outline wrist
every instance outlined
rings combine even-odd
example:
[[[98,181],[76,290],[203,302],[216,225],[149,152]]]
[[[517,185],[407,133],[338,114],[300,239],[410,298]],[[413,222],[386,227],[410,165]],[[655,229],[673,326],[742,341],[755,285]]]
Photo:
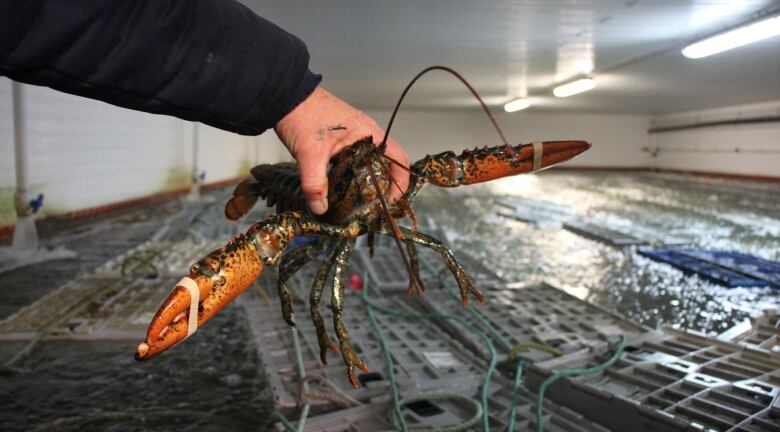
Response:
[[[301,125],[309,119],[313,110],[313,106],[316,105],[316,101],[320,99],[325,91],[321,86],[316,86],[311,93],[275,124],[274,130],[286,146],[289,139],[295,138],[290,135]]]

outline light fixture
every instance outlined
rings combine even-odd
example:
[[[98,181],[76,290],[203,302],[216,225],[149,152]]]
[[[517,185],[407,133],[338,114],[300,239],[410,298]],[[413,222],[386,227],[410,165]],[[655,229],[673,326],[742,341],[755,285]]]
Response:
[[[504,105],[504,110],[507,112],[514,112],[525,109],[530,107],[530,101],[525,98],[519,98],[509,102]]]
[[[583,78],[555,87],[552,93],[557,97],[566,97],[586,91],[595,88],[595,80],[591,78]]]
[[[780,15],[766,19],[719,34],[689,45],[682,49],[682,53],[686,58],[696,59],[705,57],[761,40],[775,36],[780,35]]]

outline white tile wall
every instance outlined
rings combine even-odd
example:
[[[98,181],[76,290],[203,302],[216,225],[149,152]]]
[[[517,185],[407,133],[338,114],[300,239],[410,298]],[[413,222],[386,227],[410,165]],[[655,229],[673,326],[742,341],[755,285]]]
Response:
[[[660,150],[654,164],[659,168],[774,177],[780,178],[780,123],[751,124],[694,129],[651,135],[650,146]],[[780,101],[761,103],[679,113],[656,117],[653,121],[656,126],[666,126],[742,118],[779,116],[780,112]]]

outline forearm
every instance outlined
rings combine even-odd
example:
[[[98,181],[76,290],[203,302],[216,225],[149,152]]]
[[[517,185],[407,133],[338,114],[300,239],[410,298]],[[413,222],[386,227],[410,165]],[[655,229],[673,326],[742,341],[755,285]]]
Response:
[[[276,124],[315,88],[320,79],[308,70],[309,55],[303,42],[271,23],[259,17],[237,2],[222,0],[118,0],[112,1],[20,0],[0,0],[0,73],[13,79],[103,101],[131,109],[175,116],[243,134],[258,134]]]

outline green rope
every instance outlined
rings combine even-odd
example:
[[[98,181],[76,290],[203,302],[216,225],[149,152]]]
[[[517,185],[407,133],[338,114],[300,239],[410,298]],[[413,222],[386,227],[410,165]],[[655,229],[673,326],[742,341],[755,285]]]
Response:
[[[374,330],[377,334],[380,342],[387,367],[387,372],[390,384],[393,403],[394,418],[397,420],[392,423],[395,425],[400,424],[401,430],[405,432],[408,430],[405,420],[401,411],[401,402],[398,393],[398,389],[395,381],[394,368],[393,363],[386,340],[375,318],[372,305],[368,299],[368,287],[366,283],[362,291],[361,300],[367,304],[368,316]],[[364,273],[364,284],[367,279]]]
[[[479,310],[473,307],[468,308],[469,313],[475,317],[479,321],[481,325],[489,331],[497,340],[504,350],[510,350],[512,346],[508,339],[505,338],[490,322]],[[457,296],[453,288],[453,293]]]
[[[509,361],[513,361],[517,359],[519,355],[519,352],[528,349],[532,349],[550,354],[557,357],[562,356],[564,353],[561,351],[544,344],[537,343],[535,342],[528,341],[524,342],[521,342],[511,346],[511,348],[507,358]]]
[[[563,356],[563,352],[543,344],[528,341],[519,343],[513,345],[502,335],[498,331],[482,313],[473,308],[468,308],[469,312],[477,319],[484,328],[493,335],[502,346],[510,351],[507,359],[511,361],[518,360],[513,385],[513,394],[507,431],[512,431],[514,427],[517,408],[519,402],[520,386],[524,362],[517,358],[520,351],[531,349],[548,353],[555,356]],[[562,377],[588,375],[598,373],[609,367],[620,357],[627,343],[626,337],[621,334],[621,342],[612,357],[604,363],[587,369],[574,369],[561,371],[550,376],[542,384],[537,395],[536,406],[536,423],[538,432],[543,432],[542,417],[544,394],[547,387]],[[426,268],[436,279],[440,286],[444,286],[442,277],[446,275],[446,267],[437,272],[422,256],[420,260]],[[495,357],[494,349],[491,354],[493,361]],[[485,431],[490,430],[485,422]],[[476,333],[483,337],[483,333]],[[457,292],[452,291],[457,297]],[[485,404],[484,409],[488,409]],[[492,370],[488,371],[492,374]]]
[[[491,333],[494,337],[504,349],[509,350],[512,345],[490,322],[480,311],[475,308],[468,308],[469,313],[474,316],[487,331]],[[436,279],[440,287],[444,287],[443,278],[446,275],[448,270],[446,267],[437,272],[435,270],[426,259],[420,257],[419,261],[421,262],[428,272],[432,274]],[[451,291],[456,298],[458,298],[458,293],[454,287]]]
[[[305,368],[303,362],[298,333],[298,329],[295,327],[291,327],[291,331],[293,339],[298,371],[300,380],[303,380],[306,375]],[[303,431],[310,407],[310,403],[307,401],[304,405],[300,416],[298,422],[297,432],[303,432]],[[308,391],[308,383],[304,380],[302,387],[301,399]]]
[[[307,400],[303,407],[299,418],[297,427],[290,422],[282,413],[276,410],[272,412],[272,416],[277,417],[282,423],[288,432],[302,432],[310,409],[310,404]],[[301,380],[303,380],[306,374],[301,352],[297,328],[291,326],[291,331],[296,359],[298,372]],[[302,388],[302,394],[306,394],[308,391],[308,384],[304,381]]]
[[[276,410],[272,412],[272,417],[276,417],[283,425],[288,432],[297,432],[297,428],[280,412]]]
[[[627,339],[625,335],[621,335],[621,340],[617,348],[611,357],[603,363],[589,368],[581,369],[570,369],[557,372],[546,378],[540,386],[536,402],[536,427],[537,432],[543,432],[542,419],[542,407],[544,398],[544,394],[547,388],[559,379],[564,377],[589,375],[601,372],[614,364],[621,356],[627,344]]]
[[[260,285],[257,281],[254,285],[255,285],[256,291],[257,293],[262,299],[266,304],[267,306],[271,306],[272,302],[269,296],[266,292]]]
[[[369,310],[374,309],[388,315],[396,316],[410,320],[437,320],[446,319],[455,321],[466,329],[479,337],[488,349],[490,356],[488,367],[481,388],[481,403],[482,409],[483,431],[489,432],[488,392],[491,378],[496,366],[497,353],[490,339],[484,334],[458,316],[452,315],[431,313],[423,314],[416,314],[404,312],[400,312],[374,303],[367,298],[367,293],[368,285],[363,288],[364,292],[360,299],[369,307]],[[394,381],[391,381],[391,388],[395,386]],[[364,274],[364,282],[368,276]],[[400,412],[400,405],[398,408]]]
[[[437,393],[425,393],[402,399],[399,406],[404,406],[419,401],[426,401],[447,400],[460,402],[471,406],[474,411],[474,415],[470,418],[460,423],[449,426],[442,426],[427,428],[414,429],[414,432],[460,432],[468,429],[476,425],[480,420],[482,416],[482,407],[480,403],[469,397],[457,394]],[[392,425],[398,427],[394,420]]]
[[[513,393],[509,419],[508,423],[507,432],[514,432],[515,419],[516,417],[517,407],[519,400],[520,389],[520,385],[523,369],[523,361],[519,360],[517,363],[515,375],[513,383]]]

